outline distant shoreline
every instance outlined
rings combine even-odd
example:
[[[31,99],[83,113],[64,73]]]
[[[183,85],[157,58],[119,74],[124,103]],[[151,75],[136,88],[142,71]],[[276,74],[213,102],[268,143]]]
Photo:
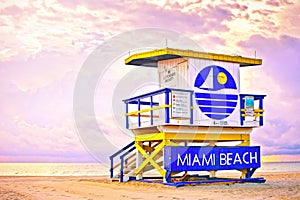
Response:
[[[100,177],[104,176],[108,177],[109,173],[109,165],[96,163],[50,163],[0,163],[0,176],[18,176],[16,177],[25,176],[41,176],[48,177],[46,176],[63,177],[72,177],[81,176],[94,177],[92,176]],[[265,173],[269,172],[273,173],[290,172],[300,172],[300,162],[264,162],[261,164],[261,168],[257,169],[255,173]],[[218,173],[223,174],[233,174],[237,171],[233,170],[231,171],[218,171]]]

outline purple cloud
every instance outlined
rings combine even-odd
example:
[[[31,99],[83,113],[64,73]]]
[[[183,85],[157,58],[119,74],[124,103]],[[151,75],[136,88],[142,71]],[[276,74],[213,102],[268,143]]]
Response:
[[[98,9],[105,9],[109,15],[105,16],[106,19],[112,17],[112,15],[117,16],[120,22],[126,26],[131,27],[161,27],[181,31],[186,31],[190,30],[199,33],[208,33],[212,28],[219,31],[225,31],[229,29],[222,22],[226,20],[230,20],[233,14],[228,10],[220,7],[209,5],[205,8],[200,9],[196,8],[190,12],[183,12],[183,6],[179,6],[178,4],[170,5],[163,7],[156,5],[143,2],[136,2],[126,1],[126,2],[98,1],[90,0],[85,2],[79,1],[72,2],[64,1],[59,2],[66,7],[72,8],[76,5],[84,6],[96,12]],[[113,12],[117,10],[119,12]]]
[[[243,48],[248,55],[256,50],[259,57],[263,58],[263,66],[259,72],[254,73],[255,80],[253,80],[253,85],[257,85],[265,91],[268,96],[265,101],[265,120],[266,122],[264,127],[256,130],[253,135],[254,141],[263,145],[265,149],[265,154],[295,154],[300,153],[300,139],[297,135],[300,128],[299,114],[300,110],[299,106],[300,100],[299,86],[300,84],[300,70],[299,72],[300,60],[299,54],[300,50],[300,39],[293,37],[284,35],[277,39],[275,38],[267,38],[260,35],[254,35],[247,41],[240,42],[239,46]]]
[[[300,72],[299,68],[300,64],[300,59],[299,55],[300,49],[300,38],[297,38],[285,35],[281,36],[279,39],[273,38],[267,38],[260,35],[253,35],[248,41],[240,42],[239,46],[249,53],[246,54],[252,54],[255,50],[258,56],[263,58],[263,68],[266,75],[270,76],[279,83],[285,86],[282,88],[288,88],[290,92],[285,95],[292,96],[298,96],[300,95],[297,91],[300,83]]]
[[[15,161],[90,161],[94,159],[86,153],[76,134],[76,130],[73,124],[72,107],[72,93],[77,73],[87,54],[106,39],[120,32],[141,27],[158,27],[174,30],[195,38],[205,47],[226,46],[226,41],[222,35],[228,31],[235,33],[226,22],[241,18],[246,19],[251,19],[251,14],[257,15],[256,22],[263,22],[260,29],[268,32],[278,32],[278,25],[273,20],[266,17],[277,13],[271,7],[276,7],[278,1],[267,1],[268,7],[250,13],[248,4],[234,3],[206,4],[202,2],[192,3],[183,3],[168,1],[163,6],[141,1],[98,1],[94,0],[80,1],[65,0],[52,3],[46,2],[39,5],[29,4],[9,6],[0,10],[1,41],[0,54],[0,96],[1,100],[0,111],[0,136],[6,140],[0,141],[0,159],[15,157]],[[299,151],[300,140],[296,137],[300,128],[298,118],[300,99],[299,88],[299,61],[300,43],[299,38],[289,36],[288,34],[277,38],[269,38],[259,35],[254,35],[247,40],[238,44],[248,55],[256,50],[258,56],[263,58],[263,68],[252,73],[258,77],[250,81],[253,86],[262,90],[268,95],[265,106],[266,110],[266,124],[264,128],[258,129],[253,133],[253,140],[262,145],[266,154],[293,154]],[[114,141],[118,147],[125,137],[122,133],[114,134],[110,130],[119,131],[109,122],[114,120],[109,116],[105,116],[98,121],[103,131],[107,137],[117,137]],[[87,130],[93,131],[94,127],[89,127],[87,121]],[[285,5],[290,3],[287,1],[280,1]],[[111,149],[104,150],[109,153]]]
[[[267,0],[266,3],[268,5],[277,7],[280,6],[280,1],[276,0]]]
[[[76,65],[76,59],[71,60],[64,55],[46,52],[26,61],[10,61],[0,62],[0,85],[0,96],[1,100],[0,109],[0,133],[1,137],[6,139],[0,141],[0,158],[12,162],[35,161],[45,162],[56,161],[58,162],[87,161],[95,161],[84,149],[80,141],[74,128],[72,111],[73,89],[78,69],[81,64]]]

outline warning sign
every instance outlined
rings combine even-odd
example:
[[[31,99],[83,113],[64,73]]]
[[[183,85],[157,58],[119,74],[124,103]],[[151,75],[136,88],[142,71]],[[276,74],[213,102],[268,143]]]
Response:
[[[173,91],[171,92],[172,100],[171,98],[172,103],[171,112],[171,117],[174,118],[190,118],[190,94],[189,92],[179,91]]]
[[[247,117],[253,117],[254,115],[254,97],[252,96],[246,96],[245,99],[245,113]]]

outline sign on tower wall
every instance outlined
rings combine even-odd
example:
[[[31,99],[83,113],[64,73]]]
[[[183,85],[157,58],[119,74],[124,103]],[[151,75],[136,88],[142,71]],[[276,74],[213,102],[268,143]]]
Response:
[[[159,82],[161,88],[175,88],[193,90],[194,92],[193,98],[194,110],[194,124],[212,126],[238,126],[240,123],[240,101],[239,97],[240,87],[240,73],[239,64],[235,63],[225,62],[220,61],[216,62],[210,60],[191,58],[180,58],[176,59],[172,59],[160,61],[158,62]],[[175,111],[176,108],[172,110],[172,116],[178,117]]]
[[[226,62],[216,62],[200,59],[189,58],[190,85],[192,90],[194,90],[195,109],[196,116],[195,117],[195,123],[212,126],[225,126],[227,125],[232,126],[239,125],[240,119],[240,101],[239,97],[240,87],[240,73],[238,64]]]

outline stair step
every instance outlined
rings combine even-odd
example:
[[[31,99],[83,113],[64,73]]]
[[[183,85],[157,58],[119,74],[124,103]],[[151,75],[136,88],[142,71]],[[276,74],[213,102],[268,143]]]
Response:
[[[120,180],[120,178],[116,177],[114,177],[110,179],[112,183],[113,182],[119,182]]]
[[[128,170],[124,170],[123,173],[125,175],[133,171],[135,168],[134,169]],[[120,176],[120,173],[118,173],[118,176]]]

